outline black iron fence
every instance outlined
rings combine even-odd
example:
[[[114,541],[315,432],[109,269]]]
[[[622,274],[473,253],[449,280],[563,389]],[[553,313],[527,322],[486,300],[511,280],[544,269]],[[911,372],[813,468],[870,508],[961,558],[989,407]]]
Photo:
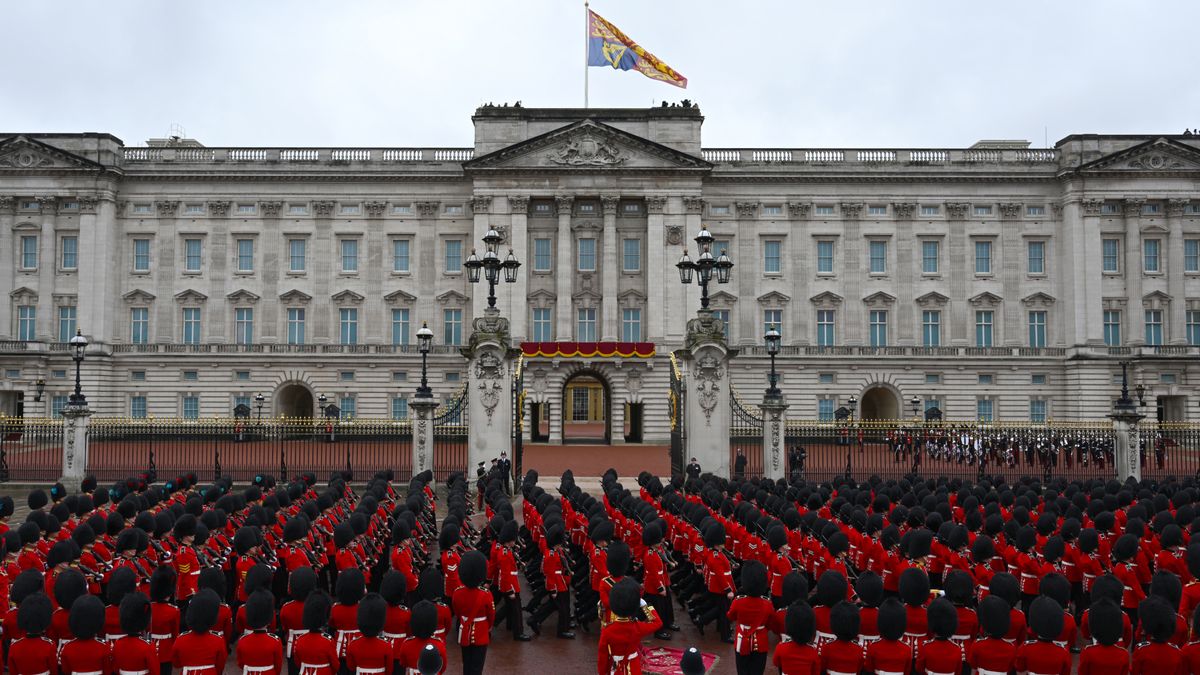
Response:
[[[49,419],[0,416],[0,482],[6,482],[10,480],[48,482],[53,482],[62,475],[63,463],[63,419]]]
[[[730,452],[729,461],[730,475],[739,478],[747,478],[760,477],[763,472],[763,416],[760,408],[743,402],[732,387],[730,393],[731,412],[730,425]]]

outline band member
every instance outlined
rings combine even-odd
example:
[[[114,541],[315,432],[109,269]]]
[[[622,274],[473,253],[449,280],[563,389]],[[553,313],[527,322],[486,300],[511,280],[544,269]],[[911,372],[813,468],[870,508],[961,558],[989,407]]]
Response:
[[[404,603],[406,594],[406,581],[404,576],[394,570],[387,570],[381,580],[379,593],[387,604],[386,619],[381,637],[389,642],[394,646],[408,637],[411,616],[411,612]]]
[[[242,608],[245,613],[246,626],[250,632],[243,635],[237,641],[235,658],[237,666],[242,670],[243,675],[282,675],[283,665],[283,648],[280,639],[267,630],[274,621],[274,598],[270,591],[265,589],[259,589],[251,592]]]
[[[151,594],[151,621],[149,629],[149,637],[157,652],[161,675],[170,675],[174,640],[180,634],[181,616],[180,610],[171,602],[178,587],[175,569],[170,566],[163,566],[156,569],[152,575],[150,584]]]
[[[68,568],[57,576],[53,589],[53,598],[57,607],[52,615],[51,624],[46,633],[46,637],[56,644],[56,648],[61,651],[64,646],[76,637],[69,627],[69,612],[67,608],[72,607],[76,599],[87,595],[87,582],[79,572]]]
[[[726,534],[724,526],[717,522],[712,522],[704,532],[703,541],[707,549],[704,555],[703,563],[706,587],[711,606],[706,612],[695,619],[697,624],[704,625],[716,619],[719,635],[723,642],[733,643],[727,616],[728,609],[734,597],[734,588],[731,563],[724,549]]]
[[[42,592],[38,591],[29,595],[22,600],[17,610],[16,621],[24,636],[13,641],[8,650],[7,664],[9,675],[39,675],[58,672],[58,662],[55,645],[43,635],[50,625],[53,608],[52,600]]]
[[[797,601],[787,608],[784,633],[789,639],[778,643],[771,662],[778,668],[781,675],[820,675],[820,659],[816,650],[811,644],[816,635],[814,616],[811,606],[802,601]]]
[[[1175,617],[1169,602],[1159,596],[1152,596],[1140,603],[1138,612],[1140,628],[1149,640],[1136,647],[1133,652],[1131,674],[1136,675],[1149,675],[1181,672],[1182,652],[1170,642],[1176,626]],[[1070,655],[1067,653],[1067,668],[1070,668]],[[1031,673],[1036,665],[1031,663],[1030,667]],[[1036,621],[1036,616],[1031,616],[1031,622]],[[1018,666],[1023,662],[1018,656]],[[1040,670],[1036,672],[1056,672]],[[1063,670],[1064,675],[1070,670]]]
[[[491,628],[495,621],[495,608],[491,594],[483,588],[487,575],[487,562],[483,554],[477,551],[469,551],[463,554],[459,562],[459,577],[463,587],[456,591],[450,602],[458,625],[457,641],[460,647],[464,675],[481,675],[484,670]]]
[[[640,651],[642,639],[660,629],[662,622],[654,608],[641,599],[637,582],[631,579],[624,579],[613,587],[610,593],[610,606],[615,619],[602,629],[598,646],[597,671],[598,675],[639,675],[643,672]]]
[[[82,675],[86,673],[107,673],[112,671],[112,650],[110,645],[95,638],[104,628],[104,607],[102,602],[97,596],[85,595],[75,601],[70,608],[70,628],[75,638],[64,646],[60,656],[61,670],[64,675]]]
[[[205,588],[197,593],[189,603],[185,619],[189,630],[181,634],[175,641],[173,657],[173,666],[183,675],[219,675],[223,672],[227,656],[226,640],[211,631],[217,622],[221,604],[220,599],[212,589]]]
[[[330,596],[322,590],[315,590],[309,594],[305,601],[303,609],[303,633],[296,637],[292,646],[292,658],[297,664],[299,675],[333,675],[337,672],[340,662],[335,643],[323,633],[328,623],[332,604]]]
[[[739,675],[761,674],[765,671],[769,649],[768,624],[774,612],[774,608],[769,598],[769,586],[766,566],[755,560],[749,560],[742,566],[740,578],[741,594],[733,600],[728,611],[728,617],[734,626],[735,652],[735,663]]]
[[[384,675],[392,671],[394,657],[392,644],[381,637],[386,620],[387,608],[386,602],[378,593],[369,593],[358,604],[357,622],[362,636],[354,641],[347,647],[346,669],[361,675]]]

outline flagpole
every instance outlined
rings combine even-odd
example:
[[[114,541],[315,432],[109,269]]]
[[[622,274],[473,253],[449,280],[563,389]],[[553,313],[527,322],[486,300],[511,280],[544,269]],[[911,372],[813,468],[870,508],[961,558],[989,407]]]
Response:
[[[584,78],[584,109],[588,108],[588,99],[589,91],[588,74],[590,27],[589,4],[588,0],[584,0],[585,16],[585,55]]]

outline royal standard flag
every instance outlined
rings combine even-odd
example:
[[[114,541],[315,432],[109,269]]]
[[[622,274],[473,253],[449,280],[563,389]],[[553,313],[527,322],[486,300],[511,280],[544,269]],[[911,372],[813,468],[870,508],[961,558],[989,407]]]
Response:
[[[637,44],[614,25],[589,9],[588,52],[588,66],[609,66],[615,69],[628,70],[635,70],[649,78],[686,88],[687,78],[674,70]]]

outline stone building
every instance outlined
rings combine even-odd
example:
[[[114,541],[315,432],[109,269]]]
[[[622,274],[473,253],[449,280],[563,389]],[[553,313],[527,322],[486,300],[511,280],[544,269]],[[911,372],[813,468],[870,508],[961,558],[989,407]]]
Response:
[[[501,284],[496,294],[517,342],[580,342],[565,349],[525,347],[525,400],[543,423],[526,427],[537,438],[660,442],[667,436],[669,353],[682,346],[686,321],[699,307],[699,288],[681,284],[674,264],[704,226],[734,261],[732,281],[709,289],[736,355],[730,371],[742,400],[757,401],[767,380],[763,331],[777,325],[784,338],[779,367],[792,418],[825,418],[855,395],[863,418],[895,418],[934,404],[956,419],[1096,419],[1109,410],[1124,359],[1165,419],[1200,419],[1196,393],[1200,361],[1200,137],[1071,135],[1046,150],[1011,141],[982,141],[966,149],[731,149],[702,147],[700,109],[686,104],[645,109],[539,109],[488,105],[475,111],[473,148],[232,148],[173,138],[131,148],[109,134],[0,134],[0,291],[10,304],[0,315],[0,412],[50,415],[73,386],[73,366],[64,343],[79,327],[92,343],[82,371],[85,393],[102,415],[213,417],[264,394],[264,415],[309,416],[319,395],[356,416],[401,416],[421,374],[414,332],[426,321],[436,335],[430,382],[440,397],[451,396],[470,379],[459,350],[486,304],[487,287],[467,283],[461,265],[493,226],[522,263],[516,284]],[[654,355],[623,357],[593,342],[654,343]],[[36,380],[46,381],[42,402],[33,402]]]

